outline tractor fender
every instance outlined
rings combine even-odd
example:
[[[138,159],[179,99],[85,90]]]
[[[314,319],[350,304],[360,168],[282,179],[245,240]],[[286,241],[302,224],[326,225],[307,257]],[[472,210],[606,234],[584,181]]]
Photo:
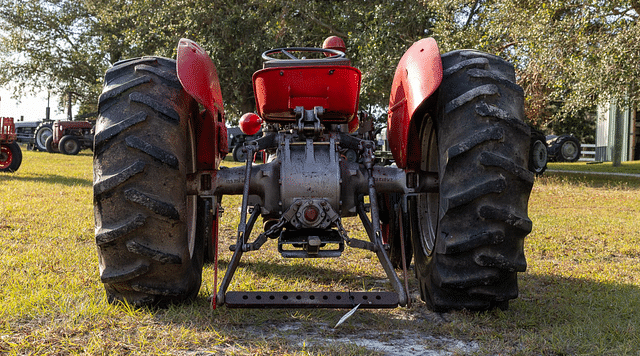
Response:
[[[224,122],[224,115],[223,102],[217,70],[213,62],[204,49],[192,40],[182,38],[179,42],[177,50],[176,70],[179,80],[186,92],[206,109],[193,122],[197,143],[197,160],[199,169],[216,169],[221,159],[227,154],[226,129]]]
[[[418,144],[418,127],[410,131],[411,125],[419,125],[422,117],[430,104],[429,99],[441,83],[443,74],[440,53],[436,41],[432,38],[426,38],[414,43],[405,53],[399,62],[395,72],[390,99],[388,115],[388,138],[390,149],[398,168],[414,168],[408,157],[408,151],[417,152],[416,157],[420,157],[419,147],[410,147]]]

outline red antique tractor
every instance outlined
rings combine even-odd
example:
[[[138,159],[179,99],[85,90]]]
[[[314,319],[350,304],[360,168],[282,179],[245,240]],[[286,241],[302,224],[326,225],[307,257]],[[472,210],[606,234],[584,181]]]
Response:
[[[239,125],[248,136],[262,129],[263,136],[244,145],[248,157],[259,151],[267,153],[266,163],[218,169],[227,151],[225,117],[217,71],[204,49],[186,38],[178,43],[177,60],[148,56],[119,62],[105,73],[105,89],[100,98],[94,150],[94,205],[100,276],[109,301],[125,300],[136,305],[161,304],[192,299],[200,290],[203,261],[217,261],[218,217],[223,195],[242,195],[241,216],[231,259],[212,303],[232,307],[363,307],[376,308],[404,306],[409,302],[408,286],[399,278],[396,267],[406,270],[412,255],[422,298],[433,310],[505,308],[518,295],[517,274],[527,269],[522,243],[532,227],[526,210],[535,175],[527,169],[530,129],[523,121],[523,91],[515,82],[514,67],[499,57],[472,50],[458,50],[441,55],[434,39],[428,38],[414,43],[399,61],[391,91],[388,120],[388,140],[396,165],[380,165],[373,155],[376,147],[372,134],[356,135],[361,74],[345,56],[343,40],[333,37],[321,48],[279,48],[263,52],[264,67],[252,76],[257,113],[244,115]],[[243,254],[260,249],[270,238],[275,240],[283,258],[339,258],[346,247],[373,251],[383,268],[394,291],[352,292],[227,291]],[[350,237],[341,219],[360,217],[369,241]],[[259,217],[266,223],[254,241],[249,239]],[[357,159],[345,159],[347,150],[357,153]]]
[[[17,136],[15,130],[15,126],[13,118],[2,117],[0,120],[0,172],[15,172],[20,167],[22,160],[22,153],[19,145],[16,141]]]
[[[68,155],[76,155],[83,149],[93,147],[93,125],[88,121],[55,121],[52,126],[52,134],[45,141],[45,146],[48,153],[62,153]]]

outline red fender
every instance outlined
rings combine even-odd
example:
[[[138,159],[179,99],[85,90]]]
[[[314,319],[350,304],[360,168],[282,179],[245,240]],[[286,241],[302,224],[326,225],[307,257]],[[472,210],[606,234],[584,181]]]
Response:
[[[201,47],[193,41],[184,38],[179,41],[177,52],[177,75],[185,91],[204,107],[205,111],[193,125],[197,136],[197,157],[199,169],[215,169],[227,151],[226,139],[226,128],[224,124],[224,113],[222,97],[217,70],[211,59]]]
[[[204,107],[204,111],[193,120],[193,129],[196,135],[197,167],[200,171],[207,170],[212,171],[215,181],[215,171],[226,154],[228,146],[222,97],[217,70],[211,59],[202,48],[193,41],[186,39],[181,39],[178,44],[176,69],[178,77],[185,91]],[[216,308],[218,252],[218,210],[215,206],[215,215],[213,220],[211,241],[214,246],[214,289],[211,307]]]
[[[417,130],[409,130],[416,112],[421,112],[421,107],[440,85],[443,73],[440,53],[436,41],[432,38],[427,38],[416,42],[405,52],[398,65],[395,74],[391,92],[388,116],[388,139],[390,148],[398,168],[406,168],[411,165],[408,161],[409,142],[417,143],[419,139]],[[416,116],[416,120],[422,119]]]

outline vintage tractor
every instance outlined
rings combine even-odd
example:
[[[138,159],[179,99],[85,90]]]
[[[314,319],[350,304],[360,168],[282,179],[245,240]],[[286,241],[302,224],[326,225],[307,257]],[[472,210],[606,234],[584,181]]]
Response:
[[[15,130],[15,125],[12,118],[2,117],[0,119],[0,172],[15,172],[20,167],[22,160],[22,153],[19,145],[16,140],[17,136]]]
[[[91,148],[93,147],[93,126],[91,122],[87,121],[57,121],[53,123],[52,128],[53,133],[46,139],[45,144],[47,152],[52,153],[62,153],[68,155],[77,155],[82,149]]]
[[[17,137],[17,141],[26,145],[28,150],[33,150],[46,151],[46,139],[52,135],[52,121],[47,119],[40,121],[28,121],[15,123]]]
[[[388,120],[388,138],[395,165],[382,166],[375,163],[376,141],[349,134],[357,130],[361,72],[346,59],[344,41],[331,36],[321,48],[278,48],[263,52],[264,67],[252,76],[257,112],[244,115],[239,124],[247,136],[262,130],[263,136],[244,145],[248,157],[261,150],[269,154],[265,163],[218,169],[227,149],[224,108],[216,68],[205,51],[194,42],[184,39],[178,43],[177,60],[151,56],[121,61],[106,72],[104,92],[100,95],[94,154],[94,206],[100,277],[110,302],[123,300],[136,305],[159,304],[189,300],[200,290],[203,262],[210,259],[217,267],[218,217],[223,195],[242,195],[241,216],[230,262],[212,303],[232,307],[362,307],[374,308],[406,306],[410,293],[393,266],[407,270],[411,250],[422,299],[434,310],[505,308],[518,295],[517,273],[527,269],[522,242],[533,226],[526,213],[535,174],[527,169],[531,129],[523,122],[523,90],[516,84],[513,66],[496,56],[472,50],[458,50],[441,55],[434,39],[427,38],[413,44],[399,62],[391,90]],[[329,292],[227,291],[243,254],[262,248],[269,239],[274,239],[283,258],[338,258],[346,247],[373,251],[383,268],[394,291]],[[341,219],[360,217],[369,241],[350,237]],[[264,220],[264,228],[255,239],[249,239],[259,217]],[[350,149],[358,154],[357,160],[347,160],[343,153]]]

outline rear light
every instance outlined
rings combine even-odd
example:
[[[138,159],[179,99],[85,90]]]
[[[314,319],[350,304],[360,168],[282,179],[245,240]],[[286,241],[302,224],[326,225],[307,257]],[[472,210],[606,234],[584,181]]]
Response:
[[[239,124],[240,128],[244,134],[249,135],[253,135],[257,133],[261,128],[262,120],[257,114],[253,113],[246,113],[239,119]]]

